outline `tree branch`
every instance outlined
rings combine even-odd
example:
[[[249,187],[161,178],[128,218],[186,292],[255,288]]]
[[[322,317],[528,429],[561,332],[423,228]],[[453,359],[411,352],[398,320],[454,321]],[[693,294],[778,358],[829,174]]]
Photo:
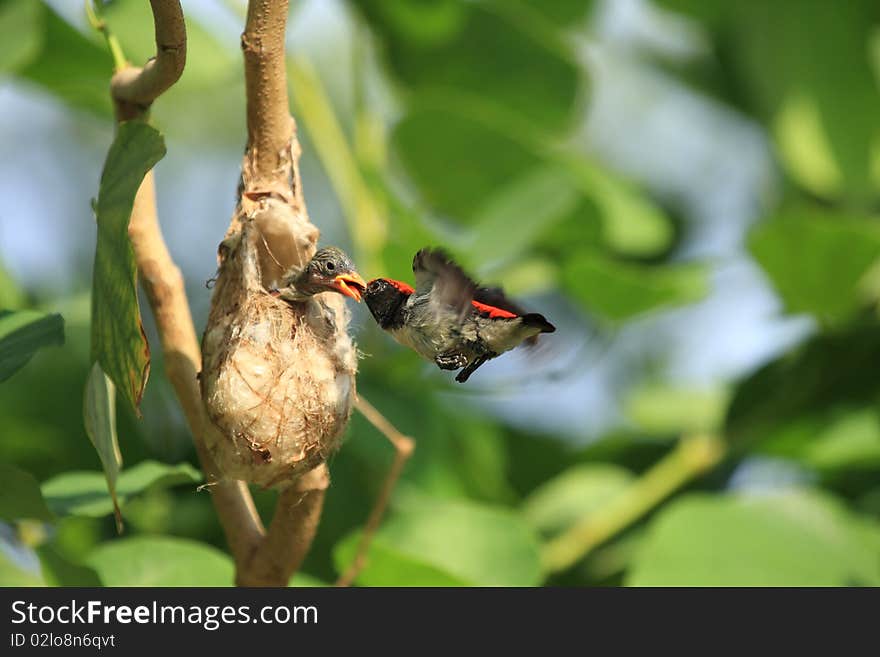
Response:
[[[139,188],[132,211],[129,232],[141,280],[155,317],[165,359],[167,373],[186,417],[214,505],[237,565],[245,564],[263,538],[264,529],[247,486],[242,482],[221,481],[220,474],[205,446],[205,432],[214,430],[207,418],[200,394],[197,375],[201,368],[201,355],[181,274],[171,258],[161,233],[157,217],[154,178],[150,170]],[[119,121],[140,117],[152,101],[179,79],[185,62],[186,38],[183,14],[178,0],[152,0],[158,55],[142,69],[127,66],[117,43],[114,58],[124,66],[114,75],[111,90]],[[110,44],[116,43],[106,26],[102,23],[96,27],[103,31]]]
[[[280,493],[268,534],[264,528],[245,482],[224,481],[206,447],[205,432],[217,430],[208,419],[201,397],[196,374],[201,370],[201,354],[179,269],[174,265],[161,234],[156,211],[153,172],[147,173],[134,204],[129,230],[141,278],[156,319],[166,361],[166,370],[187,418],[212,499],[236,563],[236,583],[244,586],[285,586],[308,552],[316,532],[330,475],[323,464]],[[288,0],[251,0],[243,42],[248,110],[248,141],[242,202],[253,192],[270,189],[304,210],[297,167],[298,147],[288,105],[284,44]],[[151,0],[158,54],[141,69],[125,65],[113,75],[111,90],[119,122],[141,117],[153,101],[178,80],[184,68],[186,53],[186,29],[179,0]]]
[[[157,50],[157,54],[142,67],[125,67],[117,71],[111,81],[111,93],[117,105],[120,120],[134,118],[147,110],[153,101],[174,84],[180,77],[184,70],[186,58],[186,34],[184,18],[179,0],[150,0],[153,13]]]
[[[298,169],[299,145],[289,107],[285,53],[285,37],[289,0],[250,0],[241,45],[244,58],[248,139],[242,172],[241,198],[230,228],[234,232],[241,219],[259,208],[263,199],[272,196],[290,205],[304,219],[298,227],[302,234],[292,236],[303,240],[313,252],[318,232],[308,221]],[[237,574],[237,584],[251,586],[286,586],[291,575],[299,568],[313,541],[322,512],[325,492],[329,484],[329,470],[323,464],[292,484],[279,495],[268,532]],[[264,233],[267,249],[279,254],[292,245],[276,242],[275,235]]]
[[[142,283],[153,311],[161,341],[167,375],[174,388],[187,420],[218,516],[237,564],[245,564],[262,538],[264,530],[245,482],[224,481],[205,446],[204,432],[215,430],[207,418],[196,377],[201,368],[201,356],[181,273],[172,260],[163,239],[157,218],[153,172],[149,171],[138,191],[131,216],[129,231]]]
[[[238,570],[236,582],[239,586],[286,586],[291,576],[300,566],[310,548],[321,516],[326,490],[329,485],[329,473],[326,464],[322,464],[296,481],[279,495],[274,515],[267,534],[254,551],[244,568]]]
[[[289,108],[287,92],[287,78],[285,56],[285,37],[289,0],[250,0],[247,13],[245,30],[241,38],[241,46],[244,57],[247,107],[248,150],[250,157],[252,184],[258,187],[263,183],[278,180],[280,176],[286,177],[289,160],[288,152],[294,132],[294,125]]]

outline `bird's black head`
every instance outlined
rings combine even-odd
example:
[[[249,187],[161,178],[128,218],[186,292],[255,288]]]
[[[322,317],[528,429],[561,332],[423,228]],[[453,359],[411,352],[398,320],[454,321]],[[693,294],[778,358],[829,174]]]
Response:
[[[346,253],[337,247],[326,247],[317,251],[295,282],[296,289],[303,294],[315,294],[327,291],[334,291],[350,297],[360,301],[367,284],[357,272],[352,261]]]
[[[381,328],[387,330],[399,327],[403,324],[402,310],[407,298],[414,292],[411,287],[403,283],[389,279],[379,278],[369,282],[363,296],[365,301],[373,316]]]

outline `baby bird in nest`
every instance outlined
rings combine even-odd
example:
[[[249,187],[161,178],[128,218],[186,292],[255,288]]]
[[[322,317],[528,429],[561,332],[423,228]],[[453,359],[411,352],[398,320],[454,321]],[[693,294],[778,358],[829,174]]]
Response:
[[[301,302],[314,295],[324,292],[336,292],[360,302],[366,287],[366,283],[356,270],[354,264],[348,255],[339,248],[330,246],[318,250],[306,266],[300,271],[295,271],[282,279],[278,288],[269,293],[286,301]]]

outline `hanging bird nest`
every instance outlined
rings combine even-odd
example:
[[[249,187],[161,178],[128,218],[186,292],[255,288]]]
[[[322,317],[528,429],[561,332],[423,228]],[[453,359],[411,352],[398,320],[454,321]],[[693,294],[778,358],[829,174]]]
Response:
[[[284,272],[305,266],[314,253],[318,232],[302,210],[268,195],[252,203],[249,212],[241,211],[220,251],[220,267],[215,285],[207,327],[202,340],[203,370],[200,376],[202,396],[211,422],[219,431],[207,432],[207,446],[224,476],[268,487],[282,488],[319,465],[338,448],[351,411],[355,390],[356,352],[347,330],[349,317],[343,296],[324,292],[297,304],[284,301],[267,293]]]

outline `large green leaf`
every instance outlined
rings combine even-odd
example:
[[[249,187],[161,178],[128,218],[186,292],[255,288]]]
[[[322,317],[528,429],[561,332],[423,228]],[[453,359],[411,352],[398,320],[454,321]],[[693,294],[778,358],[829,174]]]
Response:
[[[380,571],[368,572],[372,566],[368,564],[361,578],[374,584],[385,584],[379,572],[390,572],[395,583],[401,582],[392,575],[395,553],[409,560],[400,567],[411,568],[429,581],[437,581],[450,576],[457,580],[483,586],[532,586],[540,583],[541,577],[537,543],[534,534],[519,515],[507,510],[460,501],[444,500],[411,495],[399,505],[377,534],[379,549],[376,566]],[[342,557],[351,555],[351,544],[344,544]],[[347,565],[348,561],[340,558],[338,563]],[[425,566],[431,567],[430,576]]]
[[[40,50],[43,40],[43,17],[44,9],[41,3],[35,0],[24,2],[20,0],[0,0],[0,73],[15,72],[30,61]]]
[[[64,323],[60,314],[46,314],[34,311],[14,311],[0,310],[0,382],[4,381],[28,362],[37,349],[46,346],[64,344]]]
[[[41,545],[37,551],[40,559],[43,578],[49,586],[82,587],[95,587],[103,585],[96,571],[90,567],[72,562],[61,554],[51,545]]]
[[[836,499],[811,491],[791,491],[782,493],[747,496],[722,496],[690,495],[668,505],[653,520],[626,580],[629,585],[646,586],[831,586],[880,584],[880,561],[878,549],[880,530],[876,524],[854,516]]]
[[[460,113],[436,109],[425,109],[411,112],[395,127],[392,140],[409,174],[428,203],[440,213],[462,222],[470,220],[498,190],[535,169],[540,163],[540,158],[524,145],[495,128]]]
[[[613,464],[584,464],[574,466],[540,486],[524,502],[523,513],[527,521],[537,530],[545,534],[553,534],[563,530],[601,507],[626,488],[633,480],[632,474],[624,468]]]
[[[93,550],[88,560],[106,586],[155,586],[186,587],[203,586],[208,587],[231,586],[234,580],[234,565],[227,555],[213,547],[193,541],[167,537],[156,536],[124,539],[104,543]]]
[[[113,503],[108,491],[103,475],[99,472],[77,471],[69,471],[58,475],[43,483],[42,492],[50,508],[58,515],[75,515],[100,517],[113,512]],[[153,461],[145,461],[121,472],[118,477],[116,485],[116,493],[120,506],[124,506],[131,498],[151,488],[166,488],[184,484],[196,485],[202,481],[201,473],[187,463],[169,465]]]
[[[510,182],[486,200],[475,219],[474,236],[469,240],[470,266],[508,260],[518,257],[527,252],[531,244],[556,221],[570,214],[580,199],[579,192],[562,169],[549,165],[537,168]]]
[[[812,418],[819,424],[838,414],[856,408],[875,405],[880,386],[876,372],[876,363],[880,361],[880,325],[870,323],[850,327],[846,330],[816,336],[801,348],[765,366],[743,381],[737,388],[726,417],[724,433],[734,442],[765,440],[779,434],[795,423],[802,423]],[[805,440],[815,440],[814,433],[798,434]]]
[[[357,0],[369,23],[380,38],[387,54],[387,63],[397,78],[416,95],[422,97],[429,93],[466,95],[499,111],[519,115],[545,132],[557,134],[567,129],[571,123],[578,98],[583,92],[585,81],[568,44],[548,23],[549,30],[510,8],[506,4],[451,2],[427,3],[410,0],[392,3],[375,0]],[[426,30],[429,20],[439,29]]]
[[[31,474],[8,464],[0,463],[0,480],[2,484],[0,488],[0,520],[10,521],[22,519],[32,519],[46,521],[51,521],[53,517],[42,496],[38,482]]]
[[[880,413],[875,404],[870,403],[866,406],[859,406],[834,408],[824,413],[813,413],[794,418],[774,431],[766,434],[760,446],[761,452],[796,460],[818,471],[829,472],[841,470],[863,470],[870,471],[880,469]]]
[[[867,219],[842,215],[826,211],[804,209],[784,211],[771,219],[758,225],[749,236],[749,249],[768,275],[790,311],[810,313],[827,325],[839,325],[851,319],[865,303],[865,295],[860,284],[880,255],[880,225]]]
[[[628,394],[624,402],[624,409],[627,416],[640,430],[655,435],[675,435],[705,431],[715,432],[723,422],[730,396],[728,390],[717,388],[708,388],[704,389],[677,387],[660,384],[645,384],[634,387]]]
[[[145,123],[128,122],[120,125],[104,166],[96,208],[98,231],[93,280],[92,315],[92,358],[96,359],[137,414],[149,370],[149,349],[143,329],[137,299],[137,269],[128,230],[135,195],[145,175],[165,154],[164,140],[159,132]]]
[[[0,549],[0,587],[32,587],[45,586],[45,582],[42,577],[41,573],[33,571],[25,567],[12,558],[2,549]]]
[[[583,27],[582,23],[593,8],[594,0],[522,0],[522,4],[531,8],[562,28],[579,28]]]
[[[85,391],[83,413],[85,430],[101,461],[116,521],[117,529],[121,534],[123,525],[116,492],[116,484],[122,461],[116,430],[116,419],[115,388],[113,383],[103,371],[98,363],[94,363],[91,368]]]
[[[602,221],[601,241],[613,252],[634,257],[657,255],[669,247],[673,238],[673,227],[668,217],[633,186],[599,166],[581,157],[573,156],[558,156],[558,162],[567,168],[569,177],[580,189],[583,196],[595,204]]]
[[[42,27],[41,50],[18,72],[21,77],[39,85],[58,97],[70,106],[109,116],[112,109],[108,86],[113,70],[112,59],[107,48],[96,42],[88,39],[50,9],[46,8],[40,0],[27,0],[18,4],[38,5],[42,16]]]
[[[437,566],[420,560],[412,556],[397,551],[382,538],[378,538],[371,543],[367,556],[366,567],[357,575],[356,584],[363,586],[473,586],[473,582],[456,577]],[[349,536],[334,549],[334,562],[339,573],[344,573],[353,562],[362,535],[358,532]]]
[[[880,126],[876,120],[880,108],[880,91],[869,61],[870,42],[877,24],[876,4],[871,0],[851,0],[840,4],[821,0],[784,0],[777,2],[728,2],[724,0],[662,0],[664,4],[706,22],[716,39],[723,82],[736,88],[730,94],[771,123],[783,165],[794,180],[816,195],[834,198],[842,197],[859,202],[869,201],[879,188]]]
[[[186,67],[180,79],[168,93],[191,93],[207,86],[232,77],[232,68],[236,62],[234,54],[238,44],[233,41],[234,47],[226,48],[191,15],[186,15],[186,46],[187,54]],[[102,9],[102,16],[122,45],[127,58],[134,66],[141,66],[156,55],[156,40],[153,28],[153,15],[149,4],[136,0],[115,0]],[[163,99],[170,99],[169,105],[175,106],[173,97],[163,95]]]
[[[582,249],[575,252],[565,266],[562,278],[564,289],[585,306],[589,311],[614,321],[622,321],[654,309],[697,301],[708,292],[708,284],[705,267],[699,264],[682,264],[663,266],[647,265],[617,261],[590,250]]]

